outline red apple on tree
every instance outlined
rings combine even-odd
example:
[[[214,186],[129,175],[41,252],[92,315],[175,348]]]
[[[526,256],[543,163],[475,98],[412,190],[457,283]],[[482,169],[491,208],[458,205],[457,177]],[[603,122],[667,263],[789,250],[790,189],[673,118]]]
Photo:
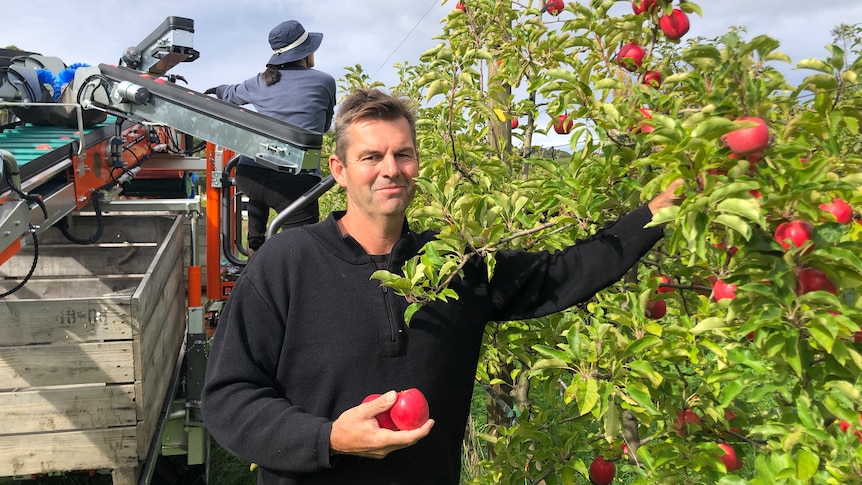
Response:
[[[743,465],[741,460],[738,458],[736,453],[732,446],[727,443],[718,443],[718,446],[725,452],[720,457],[726,468],[727,472],[731,472],[740,469]]]
[[[656,292],[660,294],[665,293],[673,292],[675,288],[667,286],[661,286],[661,284],[674,284],[674,280],[667,276],[663,275],[659,277],[660,281],[660,285],[657,289]]]
[[[411,388],[399,392],[395,403],[390,410],[390,415],[393,423],[401,430],[411,430],[421,427],[429,418],[429,407],[426,399],[423,393],[419,390],[415,388]]]
[[[659,319],[665,316],[666,312],[666,301],[662,299],[655,300],[648,300],[646,303],[645,313],[648,318]]]
[[[622,46],[617,55],[617,63],[625,69],[631,72],[638,70],[641,66],[645,55],[645,51],[641,46],[634,42],[629,42]]]
[[[675,41],[679,40],[682,37],[689,31],[690,25],[689,19],[685,13],[678,9],[673,9],[669,15],[662,16],[659,21],[659,27],[668,39]]]
[[[396,431],[400,430],[399,429],[392,420],[389,410],[376,415],[376,418],[380,427]],[[369,402],[382,396],[382,394],[377,393],[371,394],[364,398],[362,402],[363,403]]]
[[[844,420],[840,420],[839,424],[841,432],[846,433],[850,428],[850,423]],[[856,430],[855,433],[858,438],[862,443],[862,430]],[[859,421],[862,427],[862,414],[860,414]]]
[[[825,273],[815,268],[806,267],[802,268],[797,271],[797,294],[802,295],[814,291],[825,291],[833,294],[837,293],[837,287],[828,277]]]
[[[769,141],[769,132],[765,121],[760,118],[752,117],[741,117],[734,120],[738,122],[745,121],[756,123],[756,125],[751,127],[737,129],[724,134],[721,138],[722,142],[738,157],[764,151],[768,145]]]
[[[798,219],[782,222],[776,229],[774,233],[775,240],[778,241],[784,250],[788,250],[791,244],[796,247],[801,247],[805,242],[810,240],[814,228],[812,224],[805,220]]]
[[[554,130],[557,134],[569,134],[573,127],[573,120],[568,119],[568,114],[560,114],[554,122],[553,126]]]
[[[737,288],[737,285],[727,283],[719,279],[716,279],[712,286],[712,294],[715,301],[719,301],[723,299],[735,299],[736,297],[735,292]]]
[[[674,425],[675,432],[681,436],[686,436],[688,425],[695,425],[699,426],[703,423],[701,419],[692,409],[687,409],[684,411],[680,410]]]
[[[464,12],[466,11],[466,7],[465,4],[459,1],[456,5],[455,8],[457,10]]]
[[[659,88],[661,86],[663,79],[661,72],[656,70],[649,70],[644,73],[642,80],[642,83],[655,88]]]
[[[600,454],[591,462],[589,469],[589,477],[591,482],[596,485],[609,485],[613,480],[615,473],[615,464],[611,461],[606,461]]]
[[[645,12],[649,11],[654,10],[657,5],[655,0],[632,0],[631,4],[634,14],[639,15]]]
[[[518,128],[519,124],[519,120],[517,118],[513,118],[511,121],[511,128],[514,129]]]
[[[839,198],[835,198],[832,203],[824,203],[819,205],[819,208],[832,214],[838,222],[845,225],[851,223],[853,212],[851,206]]]
[[[565,7],[564,0],[547,0],[546,6],[546,10],[552,15],[556,16],[563,11],[564,7]]]
[[[649,133],[655,130],[654,126],[647,124],[641,123],[637,131],[639,133]],[[648,120],[652,119],[651,110],[648,108],[639,108],[639,112],[643,115],[644,119]]]

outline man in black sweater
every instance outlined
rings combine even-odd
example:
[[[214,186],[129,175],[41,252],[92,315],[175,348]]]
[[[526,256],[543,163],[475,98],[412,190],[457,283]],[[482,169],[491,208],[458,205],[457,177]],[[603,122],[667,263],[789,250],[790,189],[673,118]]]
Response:
[[[223,310],[210,355],[202,404],[204,421],[212,436],[228,451],[260,466],[258,484],[458,484],[460,473],[460,454],[484,329],[488,322],[534,318],[561,311],[588,298],[617,280],[663,236],[662,228],[643,228],[658,210],[678,202],[674,192],[682,181],[675,182],[654,199],[588,239],[557,252],[498,251],[493,279],[488,279],[484,262],[476,257],[449,286],[460,296],[457,300],[429,302],[413,315],[408,328],[403,320],[407,302],[369,277],[380,267],[395,273],[436,234],[411,232],[404,214],[414,195],[419,166],[413,109],[405,101],[374,90],[360,90],[344,99],[336,117],[336,154],[329,158],[330,171],[347,196],[347,210],[334,212],[321,223],[283,231],[262,247],[237,282]],[[415,387],[427,396],[431,419],[416,430],[394,431],[380,427],[374,416],[394,406],[396,391]],[[379,392],[383,396],[363,404],[364,397]]]

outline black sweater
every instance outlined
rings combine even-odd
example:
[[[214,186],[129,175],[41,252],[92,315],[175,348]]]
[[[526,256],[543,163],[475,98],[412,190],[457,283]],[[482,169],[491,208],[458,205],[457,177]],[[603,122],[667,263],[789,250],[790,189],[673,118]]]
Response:
[[[484,263],[478,257],[464,268],[464,277],[451,282],[460,299],[427,304],[413,316],[408,329],[402,318],[408,302],[369,278],[376,268],[369,255],[349,236],[342,237],[335,221],[344,213],[332,214],[320,223],[281,232],[262,246],[237,282],[222,312],[209,358],[203,401],[204,422],[213,437],[227,450],[260,466],[260,484],[455,484],[459,483],[461,445],[466,425],[484,328],[487,322],[525,319],[555,313],[585,300],[617,280],[663,236],[662,228],[643,228],[652,218],[644,205],[593,236],[560,252],[499,251],[493,280],[489,281]],[[383,460],[329,455],[329,437],[333,420],[346,410],[359,404],[368,394],[411,388],[419,388],[427,398],[435,425],[428,436],[414,446],[391,453]],[[435,235],[429,231],[418,235],[405,226],[404,234],[392,250],[389,270],[395,272]]]

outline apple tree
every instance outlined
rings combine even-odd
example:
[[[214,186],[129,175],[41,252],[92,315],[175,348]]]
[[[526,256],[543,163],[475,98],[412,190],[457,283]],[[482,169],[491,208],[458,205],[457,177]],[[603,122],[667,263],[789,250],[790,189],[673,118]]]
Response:
[[[596,458],[615,463],[615,472],[631,483],[850,483],[862,474],[862,295],[862,240],[859,135],[862,103],[858,29],[847,25],[819,59],[790,60],[774,39],[736,28],[713,40],[696,37],[681,17],[702,14],[697,4],[682,0],[595,0],[548,6],[533,1],[464,0],[443,21],[438,45],[424,53],[418,66],[401,66],[402,81],[390,89],[423,100],[418,125],[422,164],[419,194],[409,216],[415,225],[440,230],[440,237],[403,268],[403,275],[381,273],[376,276],[412,302],[408,315],[428,300],[458,298],[446,285],[470,258],[482,258],[492,275],[496,250],[554,251],[585,237],[651,198],[673,179],[686,180],[682,206],[660,212],[652,223],[664,225],[666,237],[624,278],[580,306],[541,319],[489,324],[477,379],[490,393],[488,451],[465,479],[473,483],[585,483]],[[534,137],[552,132],[561,115],[572,124],[564,158],[534,146]],[[795,239],[775,229],[792,220],[808,222],[812,231]],[[808,73],[798,86],[791,85],[780,70],[791,66]],[[353,72],[353,83],[365,82],[361,72]]]

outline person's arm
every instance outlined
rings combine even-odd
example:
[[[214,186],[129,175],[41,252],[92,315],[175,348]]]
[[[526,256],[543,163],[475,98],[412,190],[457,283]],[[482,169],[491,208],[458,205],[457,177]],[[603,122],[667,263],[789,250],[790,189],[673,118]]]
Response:
[[[329,441],[332,421],[325,417],[311,415],[295,405],[281,395],[275,382],[284,335],[284,327],[279,317],[244,274],[237,282],[221,314],[208,360],[202,403],[203,420],[208,430],[220,445],[234,455],[269,469],[301,473],[312,472],[330,468]]]
[[[242,83],[230,85],[226,84],[216,86],[215,91],[216,96],[222,100],[230,103],[239,105],[252,104],[254,99],[256,98],[255,94],[259,91],[262,83],[259,75],[248,79]]]
[[[665,190],[651,201],[623,216],[613,224],[561,251],[553,253],[531,253],[523,251],[498,252],[494,278],[491,283],[495,301],[499,309],[491,320],[516,320],[538,317],[557,312],[589,299],[596,293],[617,281],[649,251],[665,235],[662,227],[645,227],[658,210],[678,203],[682,199],[674,193],[682,183],[681,179],[674,182]]]

